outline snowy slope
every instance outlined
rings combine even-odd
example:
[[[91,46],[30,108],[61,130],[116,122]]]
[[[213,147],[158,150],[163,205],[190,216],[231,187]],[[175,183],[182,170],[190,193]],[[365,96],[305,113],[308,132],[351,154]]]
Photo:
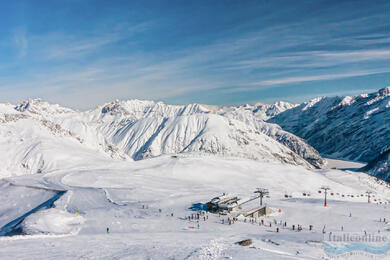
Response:
[[[51,121],[47,120],[45,116],[39,112],[38,114],[20,112],[14,109],[11,104],[0,105],[0,149],[1,159],[0,176],[4,177],[16,175],[47,172],[60,168],[66,169],[82,165],[89,166],[88,160],[92,158],[101,158],[103,161],[111,158],[107,155],[96,150],[84,145],[84,141],[78,136],[69,130]]]
[[[238,139],[242,139],[236,148],[237,155],[255,159],[266,158],[256,154],[258,149],[246,150],[250,147],[245,147],[247,156],[241,152],[243,143],[252,143],[254,136],[248,139],[248,133],[253,133],[263,136],[259,132],[268,136],[284,145],[314,166],[319,168],[324,165],[324,161],[315,150],[301,139],[282,130],[278,126],[265,123],[257,113],[260,109],[260,105],[254,106],[250,110],[239,107],[213,107],[205,105],[193,104],[185,106],[175,106],[145,101],[134,100],[122,102],[117,101],[106,105],[102,108],[101,118],[108,118],[110,124],[109,131],[117,133],[110,142],[116,144],[123,141],[118,135],[118,127],[122,127],[120,132],[125,127],[125,131],[141,127],[141,136],[138,128],[131,139],[141,143],[132,147],[139,151],[139,147],[153,143],[155,147],[159,145],[163,147],[153,149],[167,153],[176,153],[185,151],[195,151],[200,150],[215,153],[234,155],[231,151]],[[276,113],[295,106],[289,103],[282,102],[272,105],[261,105],[267,113]],[[234,130],[234,125],[239,128],[239,135],[232,134],[219,138],[219,136]],[[201,127],[206,125],[207,121],[207,138],[215,139],[211,141],[205,140]],[[210,115],[206,117],[201,114],[215,114],[227,117],[228,121],[219,117]],[[112,117],[115,117],[117,127],[112,127]],[[286,162],[291,162],[291,158],[286,160],[282,156],[279,160]],[[263,147],[271,152],[275,151],[272,147]],[[216,128],[212,135],[209,125]],[[169,139],[166,131],[172,135],[173,141]],[[194,150],[196,142],[203,142],[203,145],[197,145]],[[293,161],[297,162],[297,157],[293,154]],[[242,121],[246,126],[235,121]],[[186,128],[185,132],[177,130]],[[286,135],[290,138],[279,138]],[[143,119],[138,122],[134,123],[137,119]],[[143,153],[137,152],[136,157]],[[158,155],[154,152],[147,154]],[[158,135],[156,129],[160,128]],[[197,140],[192,139],[197,135]],[[255,142],[256,147],[260,142]],[[153,136],[153,142],[149,139]],[[246,133],[246,137],[241,136]],[[146,136],[146,140],[141,139]],[[299,145],[290,145],[294,143]],[[153,121],[154,125],[150,126]],[[173,124],[181,124],[177,126]],[[272,146],[280,146],[273,144]]]
[[[295,153],[299,155],[314,166],[318,168],[321,168],[325,166],[326,162],[321,156],[313,147],[308,144],[301,138],[295,135],[283,130],[279,125],[265,122],[255,113],[251,110],[241,108],[236,108],[226,109],[222,114],[223,116],[241,121],[250,126],[254,128],[258,131],[272,138],[282,144],[286,146],[290,149]]]
[[[270,162],[281,162],[308,167],[321,168],[325,162],[313,148],[301,139],[284,131],[276,125],[266,123],[257,117],[255,112],[251,111],[233,108],[226,112],[226,108],[212,109],[205,105],[193,104],[182,106],[168,105],[161,102],[135,100],[125,101],[116,101],[100,106],[93,110],[82,112],[75,111],[45,102],[39,99],[32,99],[21,103],[13,108],[10,104],[4,106],[8,110],[3,112],[4,116],[11,114],[17,118],[11,125],[5,121],[1,126],[4,131],[9,131],[13,137],[29,141],[30,137],[24,132],[28,131],[35,138],[33,142],[17,152],[17,154],[25,153],[34,154],[34,159],[30,159],[28,169],[32,172],[42,172],[42,161],[48,164],[48,159],[42,159],[39,151],[46,145],[45,149],[61,150],[65,144],[60,143],[67,138],[81,145],[87,150],[100,151],[114,158],[130,161],[167,154],[173,154],[190,152],[218,154],[224,156],[235,156]],[[288,102],[267,106],[269,114],[289,107]],[[25,161],[15,155],[15,159],[10,160],[12,165],[21,165]],[[53,140],[41,143],[39,138]],[[42,127],[47,129],[42,132]],[[5,143],[8,137],[4,137]]]
[[[389,235],[389,225],[378,220],[384,217],[389,218],[387,206],[377,202],[386,202],[390,194],[390,188],[367,174],[326,169],[311,171],[299,166],[267,163],[238,158],[223,158],[218,156],[181,154],[177,157],[165,156],[132,162],[109,160],[91,159],[91,165],[72,169],[58,169],[48,173],[9,178],[8,182],[14,187],[56,187],[67,192],[54,203],[54,208],[39,211],[28,216],[22,223],[22,229],[28,236],[0,237],[0,255],[20,259],[216,259],[329,259],[323,250],[323,226],[329,232],[337,233],[342,225],[345,233],[367,231],[370,235],[379,231],[384,235]],[[192,206],[203,203],[225,191],[242,196],[251,196],[258,186],[270,189],[270,197],[263,200],[268,206],[283,211],[263,219],[266,225],[259,225],[259,220],[253,224],[242,218],[232,225],[228,225],[227,217],[236,216],[237,212],[227,215],[208,213],[206,220],[188,220],[188,216],[197,212]],[[0,200],[6,201],[5,195],[19,193],[25,197],[12,196],[20,209],[29,209],[28,205],[47,198],[49,194],[36,194],[32,197],[27,196],[30,190],[19,189],[10,194],[9,186],[0,186]],[[328,197],[328,207],[323,207],[323,194],[317,193],[321,185],[328,185],[334,194]],[[252,248],[238,246],[236,242],[248,238],[253,240]],[[372,191],[373,203],[367,203],[367,197],[359,196],[367,190]],[[302,224],[303,231],[291,230],[294,224]],[[0,204],[0,212],[7,212],[7,204]],[[258,199],[248,204],[250,208],[258,206]],[[287,228],[274,222],[287,222]],[[313,230],[309,231],[309,225],[314,225]],[[292,198],[284,198],[286,193]],[[280,227],[280,232],[276,232],[276,227]],[[105,233],[108,226],[110,234]],[[302,194],[312,194],[307,197]]]
[[[376,158],[382,153],[389,149],[390,131],[390,86],[375,93],[361,95],[353,97],[324,97],[314,99],[290,110],[284,112],[270,119],[269,122],[277,123],[285,130],[293,133],[303,138],[321,153],[334,158],[342,158],[357,161],[368,162]]]

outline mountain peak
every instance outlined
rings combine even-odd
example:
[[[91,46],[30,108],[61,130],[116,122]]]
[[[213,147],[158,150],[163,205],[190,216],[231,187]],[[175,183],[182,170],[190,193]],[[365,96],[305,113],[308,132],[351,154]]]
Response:
[[[43,99],[37,98],[33,98],[35,99],[30,99],[23,101],[15,106],[14,109],[20,112],[28,112],[36,114],[46,113],[53,114],[58,114],[74,112],[72,109],[66,108],[61,106],[57,104],[51,104],[42,100]]]
[[[30,99],[22,101],[22,102],[15,106],[15,109],[20,112],[24,112],[28,110],[31,106],[35,106],[40,105],[41,102],[42,104],[42,100],[40,98],[36,98],[34,99]]]
[[[307,102],[302,103],[304,104],[304,106],[302,110],[303,111],[305,111],[312,107],[323,99],[325,98],[323,97],[317,97]]]
[[[390,86],[383,88],[378,91],[377,95],[383,97],[385,97],[390,96]]]

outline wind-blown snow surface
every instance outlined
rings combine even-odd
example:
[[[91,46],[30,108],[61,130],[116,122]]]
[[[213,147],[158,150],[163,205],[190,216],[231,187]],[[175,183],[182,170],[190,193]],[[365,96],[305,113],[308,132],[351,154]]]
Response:
[[[38,99],[24,101],[16,106],[9,104],[0,104],[0,151],[5,162],[0,169],[1,176],[7,176],[28,173],[48,172],[54,169],[67,168],[69,161],[78,161],[83,165],[85,158],[94,156],[115,158],[130,161],[167,154],[195,152],[241,157],[267,162],[281,162],[296,165],[302,165],[308,168],[321,168],[325,163],[317,151],[301,139],[282,130],[279,126],[266,123],[257,116],[260,110],[259,106],[253,107],[251,111],[238,108],[227,108],[211,109],[198,104],[183,106],[166,105],[160,102],[134,100],[128,101],[116,101],[85,112],[80,112],[47,103]],[[290,107],[287,102],[266,107],[265,113],[274,114]],[[69,153],[64,151],[74,151]]]
[[[269,122],[277,123],[285,130],[293,133],[303,138],[322,154],[335,158],[358,161],[369,162],[373,160],[377,161],[381,154],[389,150],[390,130],[390,86],[375,93],[361,95],[353,97],[329,97],[317,98],[286,111],[270,119]],[[385,174],[378,172],[378,176],[388,176],[389,172]],[[370,171],[375,175],[375,170]],[[378,169],[383,167],[378,165]]]
[[[299,166],[265,163],[239,158],[222,158],[218,156],[183,154],[177,157],[165,156],[133,162],[118,161],[110,158],[93,160],[93,166],[63,170],[59,169],[47,173],[8,178],[7,183],[16,187],[26,186],[67,191],[55,204],[54,208],[37,212],[27,217],[22,226],[25,233],[33,235],[0,238],[0,256],[18,259],[91,259],[244,259],[319,259],[325,255],[322,246],[322,229],[325,224],[327,232],[340,230],[343,225],[345,232],[378,232],[389,235],[389,225],[378,220],[384,217],[390,218],[388,209],[375,203],[367,204],[367,198],[359,195],[368,189],[374,193],[372,199],[384,201],[389,198],[390,191],[387,185],[364,173],[348,172],[327,169],[311,171]],[[205,222],[201,217],[198,230],[197,222],[185,218],[196,212],[189,208],[194,204],[204,202],[224,192],[250,197],[257,186],[270,189],[270,198],[264,198],[268,206],[283,211],[265,219],[266,227],[241,220],[232,225],[227,225],[227,217],[209,213]],[[335,194],[328,197],[329,207],[323,208],[323,195],[317,192],[321,185],[328,185]],[[252,238],[254,248],[242,247],[235,244],[238,240]],[[25,196],[18,201],[19,205],[33,204],[38,198]],[[275,232],[274,220],[288,223],[286,228],[280,226],[280,233]],[[6,197],[8,186],[2,186],[0,190],[0,198]],[[293,224],[301,224],[304,229],[300,232],[291,230]],[[6,204],[0,204],[0,212],[6,212]],[[254,207],[258,205],[257,199],[246,207]],[[309,225],[315,226],[313,231],[308,230]],[[42,193],[42,200],[49,196]],[[303,193],[312,194],[307,198]],[[285,193],[292,198],[284,198]],[[110,234],[105,233],[108,226]],[[226,224],[220,223],[223,218]]]

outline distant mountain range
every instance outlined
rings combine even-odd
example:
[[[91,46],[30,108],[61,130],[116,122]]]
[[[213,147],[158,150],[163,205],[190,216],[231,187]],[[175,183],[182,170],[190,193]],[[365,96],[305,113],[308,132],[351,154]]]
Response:
[[[267,162],[280,162],[312,168],[321,168],[326,162],[317,151],[300,138],[281,129],[278,125],[267,123],[263,120],[294,106],[288,103],[279,102],[273,105],[258,104],[254,106],[234,107],[219,107],[195,104],[181,106],[169,105],[159,102],[135,100],[125,101],[116,101],[102,105],[92,110],[81,112],[45,102],[39,99],[31,99],[17,105],[5,104],[0,105],[0,153],[6,162],[0,169],[1,175],[6,176],[18,174],[48,172],[55,166],[70,167],[79,161],[86,161],[89,156],[108,156],[121,160],[139,160],[164,154],[193,153],[207,153],[222,156],[242,157]]]
[[[320,154],[334,158],[368,162],[365,170],[372,174],[385,180],[389,180],[390,100],[390,88],[383,88],[376,93],[359,95],[355,97],[321,97],[299,105],[281,102],[270,105],[258,103],[254,105],[232,106],[216,106],[197,104],[181,105],[170,105],[159,102],[137,100],[121,101],[117,100],[87,111],[80,112],[36,99],[27,100],[17,105],[8,104],[0,104],[0,154],[6,162],[0,169],[0,175],[5,176],[32,173],[48,172],[55,166],[72,167],[79,162],[81,166],[91,156],[111,157],[123,161],[140,160],[165,154],[192,153],[207,153],[222,156],[240,157],[269,162],[285,163],[303,166],[307,168],[323,168],[327,162]]]
[[[295,134],[304,139],[322,154],[330,157],[365,162],[369,163],[365,169],[374,175],[386,180],[390,180],[389,156],[390,142],[390,87],[381,89],[377,92],[369,94],[363,94],[352,97],[348,96],[344,97],[325,97],[317,98],[286,111],[282,112],[267,121],[278,124],[285,130]]]

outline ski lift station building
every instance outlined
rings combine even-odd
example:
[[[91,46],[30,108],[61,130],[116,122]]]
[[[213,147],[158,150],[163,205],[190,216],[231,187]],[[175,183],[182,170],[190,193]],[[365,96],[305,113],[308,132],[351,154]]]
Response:
[[[266,206],[262,206],[246,211],[242,212],[242,215],[245,217],[258,218],[263,216],[267,216],[275,212],[270,208]]]
[[[255,198],[240,198],[237,196],[224,194],[224,195],[213,198],[210,202],[207,203],[207,208],[212,211],[225,210],[231,210],[254,199]]]
[[[228,195],[224,194],[222,195],[214,198],[209,201],[206,205],[207,205],[207,209],[213,211],[223,211],[225,210],[230,211],[236,208],[254,200],[261,197],[258,195],[256,195],[252,197],[247,197],[241,198],[237,196],[233,195]]]

